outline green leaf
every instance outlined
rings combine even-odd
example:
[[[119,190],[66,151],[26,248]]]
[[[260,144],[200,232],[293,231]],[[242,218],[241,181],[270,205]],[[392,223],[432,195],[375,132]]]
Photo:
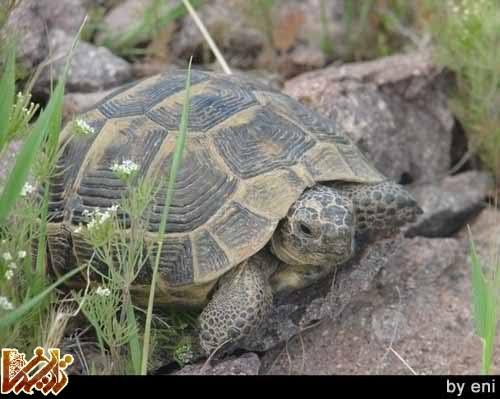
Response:
[[[481,264],[475,246],[470,229],[469,229],[470,252],[472,267],[472,283],[473,311],[476,334],[482,339],[483,347],[483,351],[481,371],[482,374],[488,374],[491,366],[493,355],[495,338],[496,336],[498,316],[498,302],[496,289],[497,281],[488,281],[481,269]],[[495,279],[498,280],[498,274]]]
[[[8,47],[4,72],[0,81],[0,154],[7,142],[9,129],[9,117],[14,103],[15,93],[15,48],[13,45]]]
[[[135,374],[140,374],[141,370],[141,347],[138,332],[139,331],[132,302],[128,301],[126,306],[127,320],[133,332],[130,337],[129,343],[132,365],[132,369]]]
[[[164,207],[160,222],[159,233],[159,237],[155,260],[153,268],[153,272],[149,296],[145,328],[142,356],[141,374],[146,375],[147,370],[152,317],[157,276],[161,253],[169,210],[173,197],[175,187],[177,171],[181,166],[183,153],[187,136],[188,126],[189,109],[191,77],[191,69],[192,57],[189,64],[186,81],[185,96],[182,112],[178,136],[177,135],[175,150],[171,165]]]

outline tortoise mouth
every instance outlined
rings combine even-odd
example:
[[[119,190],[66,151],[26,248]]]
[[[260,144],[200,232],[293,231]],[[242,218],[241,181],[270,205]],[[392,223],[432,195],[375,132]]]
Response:
[[[295,266],[307,266],[330,267],[342,264],[351,259],[357,246],[354,239],[351,240],[350,252],[342,252],[342,253],[333,251],[329,254],[322,254],[319,256],[307,256],[307,254],[296,254],[286,248],[286,246],[281,243],[279,238],[274,235],[271,240],[271,252],[283,262],[288,265]]]

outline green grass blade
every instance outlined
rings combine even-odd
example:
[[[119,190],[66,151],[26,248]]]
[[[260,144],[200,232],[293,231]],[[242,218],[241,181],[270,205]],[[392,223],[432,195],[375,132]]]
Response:
[[[15,91],[15,48],[12,44],[7,50],[5,68],[0,81],[0,154],[7,142],[9,129],[9,116],[14,103]]]
[[[129,342],[131,359],[132,363],[132,369],[134,374],[139,375],[141,372],[141,347],[138,332],[139,331],[133,305],[131,301],[129,300],[126,306],[127,320],[130,326],[132,331],[134,332],[131,336]]]
[[[482,340],[483,350],[481,370],[481,374],[488,374],[491,367],[498,320],[498,302],[496,288],[496,281],[489,283],[481,269],[481,264],[475,246],[470,229],[469,227],[470,254],[472,266],[472,283],[473,311],[476,333]],[[495,279],[497,281],[498,275]]]
[[[469,227],[470,256],[472,267],[472,282],[473,310],[476,334],[481,337],[485,337],[486,329],[485,323],[487,311],[487,295],[488,289],[482,272],[480,263],[470,229]]]
[[[181,167],[183,152],[187,136],[187,125],[189,114],[190,88],[191,82],[191,67],[192,57],[189,64],[186,81],[185,94],[185,98],[183,106],[178,136],[176,140],[175,152],[172,161],[166,194],[165,203],[160,223],[159,232],[159,238],[153,270],[146,320],[142,356],[141,374],[146,376],[147,372],[152,316],[158,269],[166,226],[170,206],[172,202],[175,186],[177,171]]]
[[[55,282],[49,286],[40,293],[29,300],[25,302],[14,310],[8,313],[7,315],[0,319],[0,330],[7,328],[15,323],[17,323],[40,303],[44,300],[46,296],[50,294],[56,287],[63,283],[76,274],[88,266],[83,264],[82,266],[73,270],[69,272],[65,275],[60,278]]]
[[[42,143],[47,134],[50,119],[53,106],[52,98],[48,106],[41,115],[35,124],[31,133],[16,158],[16,162],[14,167],[9,175],[0,199],[0,223],[4,223],[6,218],[10,213],[19,195],[26,180]]]

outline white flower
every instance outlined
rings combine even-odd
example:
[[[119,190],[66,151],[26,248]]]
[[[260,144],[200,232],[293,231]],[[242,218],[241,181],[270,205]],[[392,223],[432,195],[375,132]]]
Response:
[[[13,262],[11,262],[8,266],[9,269],[16,269],[17,267],[17,265]]]
[[[24,259],[26,257],[27,253],[26,251],[18,251],[18,255],[17,253],[19,259]]]
[[[4,252],[2,256],[5,261],[7,261],[7,262],[12,260],[13,259],[11,254],[9,253],[11,252]]]
[[[111,168],[111,170],[118,174],[128,176],[135,172],[139,170],[139,165],[131,160],[125,160],[120,164],[119,164],[115,162]]]
[[[101,286],[99,286],[96,290],[96,294],[100,296],[105,297],[109,296],[111,293],[110,289],[109,288],[105,288]]]
[[[14,275],[14,271],[11,269],[10,269],[5,272],[5,277],[7,280],[11,280]]]
[[[117,209],[118,209],[118,205],[114,205],[105,211],[102,211],[98,208],[96,208],[92,211],[85,210],[82,214],[87,218],[87,228],[90,230],[94,229],[94,228],[104,224],[111,218],[112,214],[116,213]],[[74,231],[78,234],[81,230],[81,226]]]
[[[3,296],[0,296],[0,308],[4,309],[5,310],[11,310],[14,308],[13,304],[9,301],[7,297]]]
[[[94,134],[96,130],[92,127],[85,121],[81,119],[77,119],[74,123],[75,132],[78,134],[87,135]]]
[[[21,191],[21,196],[25,197],[26,196],[31,194],[35,191],[35,187],[32,185],[28,183],[25,183]]]
[[[82,227],[80,224],[74,231],[74,233],[78,234],[81,233],[82,229]]]

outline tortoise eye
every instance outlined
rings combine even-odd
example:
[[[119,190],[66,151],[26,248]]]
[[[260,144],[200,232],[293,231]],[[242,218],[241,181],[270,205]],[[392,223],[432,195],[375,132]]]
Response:
[[[299,228],[302,233],[308,236],[312,236],[312,232],[310,228],[306,225],[302,223],[300,225],[299,223]]]

